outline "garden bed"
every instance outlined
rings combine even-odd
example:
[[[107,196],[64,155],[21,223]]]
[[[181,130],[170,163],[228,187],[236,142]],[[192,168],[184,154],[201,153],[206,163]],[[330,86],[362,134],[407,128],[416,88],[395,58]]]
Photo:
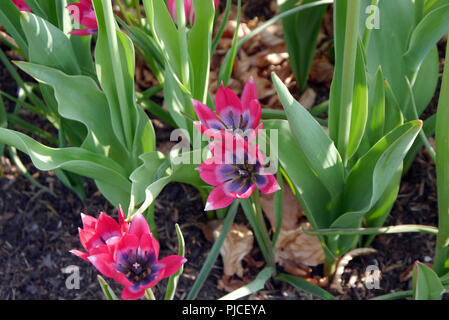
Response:
[[[55,196],[31,184],[7,158],[2,157],[1,164],[3,174],[0,178],[0,299],[104,299],[97,278],[97,271],[91,265],[70,254],[69,250],[80,247],[77,228],[81,226],[80,212],[95,216],[103,211],[116,217],[116,212],[100,193],[92,181],[85,179],[86,199],[82,201],[59,181],[53,172],[37,171],[26,156],[19,154],[33,178],[53,192]],[[435,236],[416,233],[377,235],[371,246],[378,252],[356,257],[347,265],[342,276],[342,292],[327,286],[323,287],[340,299],[367,299],[395,291],[411,289],[411,278],[407,276],[410,266],[417,260],[432,264]],[[173,182],[167,186],[156,200],[155,211],[162,256],[174,254],[178,245],[174,224],[180,224],[186,243],[186,257],[188,261],[179,282],[176,299],[182,299],[186,297],[211,248],[212,244],[208,236],[208,221],[200,195],[192,186]],[[419,152],[407,174],[403,177],[398,197],[385,225],[414,224],[437,226],[438,221],[435,170],[435,166],[424,149]],[[250,254],[243,262],[244,278],[234,277],[223,286],[223,264],[221,258],[218,259],[197,299],[216,299],[228,293],[222,288],[234,284],[236,288],[254,279],[264,265],[262,255],[256,243]],[[299,291],[283,282],[270,280],[260,292],[250,295],[249,299],[314,299],[311,295]],[[246,7],[244,21],[259,17],[268,18],[273,13],[270,8],[270,1],[260,0]],[[65,283],[67,276],[62,269],[72,265],[79,266],[81,279],[80,289],[67,290]],[[330,80],[323,77],[322,81],[310,81],[316,95],[315,104],[327,100]],[[367,289],[365,271],[369,265],[377,265],[381,273],[379,289]],[[156,118],[153,123],[160,148],[164,149],[171,129]],[[0,89],[14,95],[16,87],[6,71],[0,65]],[[322,32],[325,37],[330,37],[326,26],[332,25],[332,12],[328,10]],[[261,63],[260,69],[255,71],[261,79],[269,77],[269,67]],[[316,57],[312,71],[323,72],[323,57]],[[140,89],[153,84],[153,78],[141,76]],[[162,281],[155,289],[155,295],[160,298],[163,294],[166,281]],[[248,224],[243,212],[239,211],[235,221],[241,224]],[[428,114],[435,113],[438,91],[428,109]],[[311,273],[319,278],[323,276],[322,266],[312,268]],[[263,101],[264,107],[280,106],[272,103],[271,96],[267,96]],[[38,118],[32,118],[34,124],[45,126],[45,121]],[[217,56],[211,65],[218,68],[222,57]],[[247,57],[239,56],[237,63],[244,64]],[[280,63],[277,70],[289,68],[288,64]],[[293,82],[289,87],[297,97]],[[242,89],[235,77],[235,87]],[[120,287],[108,281],[114,288]],[[143,70],[138,71],[141,75],[145,74]]]

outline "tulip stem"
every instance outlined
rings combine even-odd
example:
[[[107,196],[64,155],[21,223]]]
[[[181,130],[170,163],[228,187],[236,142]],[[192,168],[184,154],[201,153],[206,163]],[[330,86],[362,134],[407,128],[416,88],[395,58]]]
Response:
[[[441,276],[449,271],[449,200],[448,196],[449,188],[449,165],[448,161],[449,155],[449,129],[447,125],[447,120],[449,116],[449,41],[446,50],[446,57],[439,99],[437,108],[436,119],[436,130],[435,134],[436,152],[436,167],[437,185],[438,207],[439,217],[438,226],[439,230],[436,239],[436,243],[433,268],[437,274]]]
[[[341,91],[338,130],[337,148],[342,158],[344,165],[346,166],[348,162],[348,147],[351,130],[351,119],[355,68],[357,51],[358,29],[360,10],[360,0],[353,0],[348,2],[346,17],[346,24],[343,63],[343,76],[341,80]]]
[[[148,300],[156,300],[155,296],[151,288],[147,288],[149,289],[145,289],[145,298]]]
[[[136,13],[136,17],[139,23],[140,26],[141,23],[141,18],[142,20],[141,13],[140,0],[134,0],[134,2]]]
[[[272,268],[275,264],[271,241],[269,236],[268,231],[263,215],[260,203],[259,191],[255,190],[252,195],[255,217],[255,224],[253,227],[257,228],[258,234],[260,234],[260,237],[255,236],[258,240],[259,246],[261,246],[261,249],[264,254],[267,264]]]

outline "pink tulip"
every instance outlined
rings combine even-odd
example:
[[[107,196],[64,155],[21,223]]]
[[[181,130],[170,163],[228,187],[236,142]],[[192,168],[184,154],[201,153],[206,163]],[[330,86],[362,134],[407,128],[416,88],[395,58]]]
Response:
[[[262,129],[264,124],[260,124],[262,110],[258,99],[256,86],[251,76],[245,85],[240,100],[232,90],[221,85],[217,93],[215,100],[216,113],[207,106],[196,100],[192,99],[192,103],[197,116],[200,121],[194,122],[195,126],[205,135],[213,138],[220,139],[220,134],[216,131],[223,131],[233,133],[239,132],[244,136],[248,136],[250,141],[255,137],[257,130]]]
[[[200,166],[196,168],[199,172],[201,178],[207,183],[215,187],[208,196],[205,211],[220,209],[229,206],[236,199],[240,199],[249,198],[256,187],[264,194],[270,194],[281,189],[274,175],[264,173],[263,159],[257,145],[250,146],[247,142],[240,138],[224,142],[220,141],[211,142],[209,146],[213,155],[211,159],[205,160]]]
[[[193,0],[184,0],[184,5],[186,20],[190,25],[193,25],[195,18],[195,14],[193,6]],[[177,15],[176,4],[177,0],[167,0],[167,5],[171,16],[175,23],[176,23],[177,19]],[[216,10],[219,0],[214,0],[214,5]],[[199,0],[202,1],[206,1],[204,0]]]
[[[31,12],[31,8],[28,6],[24,0],[12,0],[12,1],[20,12],[21,11]]]
[[[88,253],[83,255],[77,250],[71,250],[72,253],[90,262],[105,276],[111,278],[125,286],[121,295],[124,300],[133,300],[141,298],[145,293],[145,289],[151,288],[164,278],[168,277],[178,271],[187,260],[183,256],[172,255],[159,260],[159,244],[152,234],[145,218],[138,211],[129,226],[124,220],[123,213],[119,213],[119,224],[105,214],[97,219],[89,216],[82,216],[84,229],[80,234],[81,243]]]
[[[119,224],[114,219],[103,212],[101,212],[98,219],[81,213],[81,217],[83,224],[83,229],[79,227],[79,235],[81,244],[88,253],[77,250],[71,250],[72,253],[87,261],[88,261],[89,251],[102,245],[106,245],[108,240],[115,237],[120,237],[128,232],[128,224],[125,220],[125,217],[121,208],[120,208],[118,213],[119,217]]]
[[[92,0],[78,0],[81,2],[72,4],[67,6],[67,8],[75,21],[86,28],[84,29],[80,29],[71,31],[70,34],[83,36],[84,35],[88,35],[95,34],[98,30],[98,26],[97,21],[92,2]]]

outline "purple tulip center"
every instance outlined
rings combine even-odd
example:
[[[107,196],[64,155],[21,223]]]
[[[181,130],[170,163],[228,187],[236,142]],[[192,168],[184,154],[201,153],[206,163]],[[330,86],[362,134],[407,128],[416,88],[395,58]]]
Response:
[[[127,278],[131,282],[136,285],[145,285],[156,279],[158,273],[161,268],[156,263],[156,258],[153,253],[143,252],[134,252],[130,249],[129,253],[122,254],[119,259],[118,263],[116,267],[118,271],[123,273]]]
[[[235,169],[235,174],[234,172],[237,181],[243,186],[244,185],[248,185],[251,183],[255,183],[256,179],[258,175],[258,165],[250,164],[236,164],[238,165],[234,165]]]
[[[236,132],[242,135],[244,135],[245,130],[246,130],[249,123],[249,120],[247,116],[240,115],[239,118],[235,116],[232,110],[228,111],[230,112],[222,119],[218,114],[217,116],[226,131],[227,130],[233,132],[238,131],[242,131],[240,132]]]

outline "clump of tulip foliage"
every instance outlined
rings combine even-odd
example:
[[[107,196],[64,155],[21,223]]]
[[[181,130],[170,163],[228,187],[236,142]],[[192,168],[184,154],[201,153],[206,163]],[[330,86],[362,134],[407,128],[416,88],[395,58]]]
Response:
[[[329,292],[300,278],[280,272],[276,265],[273,251],[282,221],[282,189],[291,188],[313,229],[304,231],[319,236],[325,255],[324,273],[332,279],[338,260],[355,248],[368,246],[378,233],[426,232],[438,235],[433,268],[415,263],[413,290],[378,297],[383,300],[411,296],[417,299],[440,299],[449,286],[449,153],[447,120],[449,109],[449,66],[445,65],[437,115],[423,123],[419,117],[435,93],[439,73],[436,43],[449,29],[449,5],[430,0],[422,7],[422,1],[401,0],[401,7],[392,1],[332,0],[309,1],[298,6],[296,0],[280,1],[281,14],[272,18],[243,38],[238,37],[242,1],[237,4],[237,25],[231,46],[218,72],[218,90],[213,100],[209,88],[211,59],[223,34],[232,4],[230,0],[220,6],[218,0],[141,0],[125,4],[119,0],[116,13],[110,0],[56,0],[53,5],[34,0],[5,0],[0,9],[0,22],[15,42],[5,41],[24,58],[14,64],[37,81],[31,86],[24,82],[8,60],[0,56],[12,74],[26,100],[2,94],[19,106],[46,118],[58,133],[58,138],[16,117],[18,113],[8,116],[0,102],[0,148],[14,148],[27,154],[39,170],[53,170],[59,179],[82,199],[85,195],[82,177],[93,179],[99,190],[118,210],[118,222],[104,212],[97,217],[82,214],[79,236],[84,251],[73,249],[71,253],[89,262],[105,277],[123,285],[122,299],[156,298],[151,289],[166,277],[169,281],[164,299],[174,299],[179,277],[188,261],[185,257],[185,244],[180,228],[176,225],[179,246],[178,252],[160,259],[153,203],[165,186],[172,182],[189,183],[200,191],[207,217],[223,219],[223,227],[186,299],[196,298],[219,253],[239,207],[248,219],[266,263],[254,282],[224,297],[228,299],[240,298],[261,288],[272,277],[324,299],[336,299]],[[273,73],[272,81],[285,111],[274,112],[261,107],[254,78],[249,78],[240,97],[227,87],[238,51],[244,42],[281,19],[293,70],[300,90],[305,89],[320,27],[326,7],[333,2],[335,70],[328,102],[308,110],[295,100],[283,82]],[[439,208],[439,228],[406,225],[383,227],[398,193],[401,179],[417,152],[424,144],[437,165]],[[155,116],[174,128],[174,136],[183,140],[182,147],[173,149],[167,157],[156,150],[155,133],[150,116]],[[136,52],[144,59],[161,85],[136,93],[134,82]],[[260,194],[274,194],[275,225],[273,234],[266,226],[259,199]],[[100,285],[108,299],[118,299],[104,278],[99,276]],[[384,17],[382,29],[376,28],[376,9],[391,14]],[[161,90],[164,95],[164,110],[151,99]],[[11,129],[15,124],[38,136],[39,142],[22,132]],[[361,26],[366,3],[374,11]],[[226,11],[220,26],[215,22],[216,10]],[[426,139],[436,131],[436,149]],[[317,117],[328,110],[327,121]],[[398,22],[396,15],[411,17]],[[381,50],[391,46],[388,55]]]

